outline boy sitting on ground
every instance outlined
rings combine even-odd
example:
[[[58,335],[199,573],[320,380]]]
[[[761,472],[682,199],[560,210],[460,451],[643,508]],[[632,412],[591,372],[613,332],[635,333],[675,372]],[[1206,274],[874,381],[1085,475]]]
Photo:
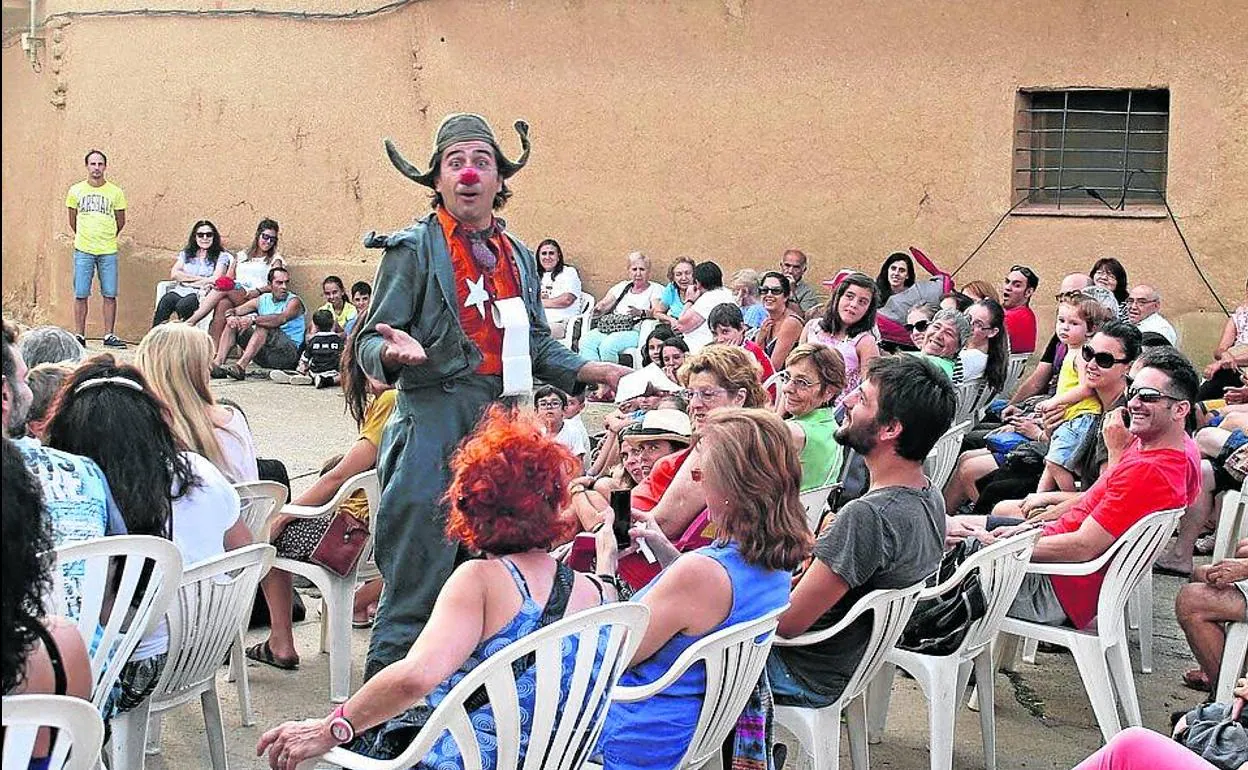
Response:
[[[320,309],[313,314],[313,324],[317,331],[307,340],[295,371],[273,370],[269,376],[275,382],[298,385],[313,385],[318,388],[332,387],[338,385],[339,369],[339,361],[345,340],[342,334],[333,331],[335,319],[334,315],[330,310]]]

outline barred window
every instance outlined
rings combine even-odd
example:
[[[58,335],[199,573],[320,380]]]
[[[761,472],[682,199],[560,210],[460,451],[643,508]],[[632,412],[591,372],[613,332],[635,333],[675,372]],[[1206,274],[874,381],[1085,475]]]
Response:
[[[1056,91],[1027,90],[1020,92],[1016,129],[1014,184],[1016,193],[1023,192],[1030,203],[1056,208],[1094,205],[1122,211],[1131,206],[1160,204],[1166,190],[1169,98],[1169,90],[1117,90],[1081,89]]]

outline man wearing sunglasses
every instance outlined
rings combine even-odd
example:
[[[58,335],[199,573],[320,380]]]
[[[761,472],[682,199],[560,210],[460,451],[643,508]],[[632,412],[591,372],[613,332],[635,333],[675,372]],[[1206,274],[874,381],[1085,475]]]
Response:
[[[1126,411],[1129,416],[1129,437],[1122,434],[1123,415],[1118,409],[1106,416],[1104,430],[1109,452],[1109,468],[1066,513],[1045,525],[1031,558],[1035,562],[1069,563],[1091,561],[1102,554],[1137,521],[1155,511],[1185,507],[1200,494],[1200,454],[1184,427],[1199,385],[1199,377],[1189,361],[1172,348],[1157,348],[1141,357],[1126,395]],[[1071,624],[1084,629],[1094,620],[1104,573],[1083,576],[1053,576],[1029,573],[1009,613],[1012,617],[1053,625]],[[986,539],[991,541],[1037,525],[1029,522],[996,529]]]
[[[1126,303],[1128,319],[1143,333],[1151,331],[1161,334],[1172,345],[1176,344],[1177,334],[1172,324],[1160,314],[1161,298],[1156,288],[1142,283],[1130,290]]]
[[[1005,321],[1012,353],[1032,353],[1035,348],[1037,332],[1037,322],[1034,312],[1030,306],[1030,301],[1039,284],[1039,278],[1031,268],[1024,265],[1013,265],[1007,274],[1002,286],[1002,304],[1005,309]]]

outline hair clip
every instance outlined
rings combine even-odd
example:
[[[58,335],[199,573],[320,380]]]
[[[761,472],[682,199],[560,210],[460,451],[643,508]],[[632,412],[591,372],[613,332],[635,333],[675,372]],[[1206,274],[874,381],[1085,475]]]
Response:
[[[110,376],[91,379],[83,382],[76,386],[73,392],[76,394],[85,390],[110,384],[121,385],[141,393],[143,392],[143,388],[140,384],[129,378],[118,376]]]

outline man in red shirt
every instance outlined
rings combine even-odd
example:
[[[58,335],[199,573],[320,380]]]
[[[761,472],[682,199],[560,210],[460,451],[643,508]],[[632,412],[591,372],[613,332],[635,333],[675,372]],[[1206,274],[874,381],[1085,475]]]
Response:
[[[1037,322],[1036,317],[1029,303],[1039,283],[1038,275],[1029,267],[1022,265],[1014,265],[1007,274],[1002,286],[1002,304],[1005,310],[1005,323],[1010,344],[1011,353],[1032,353],[1035,349],[1037,334]]]
[[[1200,383],[1192,364],[1172,347],[1152,350],[1137,362],[1137,372],[1126,394],[1130,437],[1119,461],[1099,478],[1077,504],[1056,520],[1045,524],[1032,556],[1032,562],[1071,563],[1091,561],[1105,552],[1137,521],[1155,511],[1186,507],[1200,491],[1199,451],[1184,429]],[[1085,576],[1053,576],[1028,573],[1008,616],[1051,625],[1071,624],[1077,628],[1086,628],[1096,616],[1097,606],[1104,570]],[[1035,525],[1026,523],[994,530],[989,539],[1004,537]],[[1107,439],[1120,418],[1117,410],[1106,416]]]

